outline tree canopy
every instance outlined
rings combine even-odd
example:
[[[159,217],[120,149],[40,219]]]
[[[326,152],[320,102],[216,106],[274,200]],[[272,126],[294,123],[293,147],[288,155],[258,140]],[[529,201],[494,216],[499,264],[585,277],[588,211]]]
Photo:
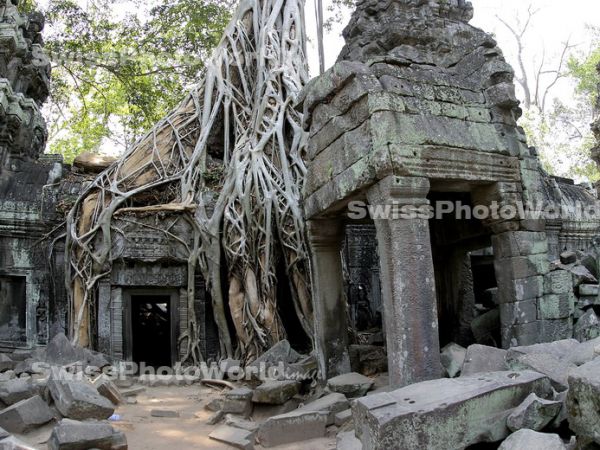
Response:
[[[159,0],[154,2],[105,0],[95,0],[86,3],[74,0],[54,0],[45,8],[40,8],[46,16],[46,50],[51,56],[53,64],[51,99],[47,108],[50,135],[49,152],[62,154],[68,163],[78,154],[85,151],[112,150],[117,151],[130,147],[135,140],[170,111],[181,99],[186,91],[195,83],[207,57],[218,42],[230,17],[231,4],[226,0]],[[39,7],[34,0],[21,3],[21,7],[27,10]]]

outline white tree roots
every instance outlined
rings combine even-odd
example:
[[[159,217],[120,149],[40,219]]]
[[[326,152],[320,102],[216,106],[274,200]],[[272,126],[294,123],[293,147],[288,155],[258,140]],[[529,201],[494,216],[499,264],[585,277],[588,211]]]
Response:
[[[160,229],[170,241],[180,243],[188,249],[188,311],[194,311],[194,281],[196,270],[204,276],[212,299],[215,319],[219,332],[221,356],[252,359],[286,336],[278,310],[276,266],[285,263],[292,293],[290,302],[307,334],[311,337],[312,313],[304,223],[299,201],[306,169],[302,158],[306,142],[300,115],[293,107],[297,95],[307,80],[304,21],[302,0],[257,0],[243,2],[238,8],[199,83],[179,106],[88,187],[67,217],[67,284],[70,295],[70,322],[73,341],[81,345],[89,345],[96,307],[98,281],[110,274],[115,257],[111,250],[114,237],[119,232],[114,219],[152,214],[178,215],[194,229],[191,246],[188,236],[177,236],[165,226]],[[190,314],[187,330],[180,338],[189,362],[197,363],[204,358],[198,347],[198,325],[194,314]],[[226,308],[233,318],[236,336],[229,335]],[[225,269],[228,282],[221,281]]]

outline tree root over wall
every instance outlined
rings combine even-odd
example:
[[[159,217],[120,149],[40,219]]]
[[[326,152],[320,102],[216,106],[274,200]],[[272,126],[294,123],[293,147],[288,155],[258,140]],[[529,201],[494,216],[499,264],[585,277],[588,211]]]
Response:
[[[212,297],[215,320],[218,327],[222,357],[255,358],[286,335],[277,308],[276,266],[283,257],[291,286],[293,306],[307,334],[311,337],[312,313],[304,222],[299,200],[306,169],[302,158],[307,138],[301,126],[301,116],[293,107],[295,98],[307,80],[303,7],[301,0],[258,0],[242,2],[198,84],[176,109],[160,122],[118,161],[98,176],[77,201],[67,218],[67,285],[70,297],[70,319],[72,339],[76,344],[89,346],[95,321],[98,281],[110,273],[115,256],[112,249],[113,238],[119,231],[114,218],[153,214],[179,214],[193,229],[192,246],[187,236],[178,236],[166,228],[159,230],[170,240],[186,247],[188,254],[188,311],[194,311],[194,275],[197,269],[203,274]],[[187,330],[180,338],[189,362],[196,363],[204,359],[198,346],[198,325],[194,314],[190,314]],[[233,319],[236,337],[230,335],[226,315],[227,307]],[[222,268],[226,269],[227,281],[223,283]]]

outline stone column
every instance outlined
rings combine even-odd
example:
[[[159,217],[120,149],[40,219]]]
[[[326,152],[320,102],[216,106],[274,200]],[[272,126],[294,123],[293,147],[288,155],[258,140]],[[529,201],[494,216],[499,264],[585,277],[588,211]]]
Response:
[[[429,379],[439,378],[442,374],[440,359],[437,307],[434,272],[432,257],[428,218],[402,217],[391,214],[388,218],[374,218],[377,234],[381,273],[381,279],[390,381],[390,385],[396,388]],[[406,206],[420,207],[428,204],[426,197],[429,190],[429,181],[425,178],[411,178],[388,176],[370,189],[367,194],[370,205],[396,205],[395,212]]]
[[[332,219],[309,220],[308,225],[309,240],[311,251],[311,269],[315,332],[315,343],[321,376],[326,379],[351,371],[348,350],[347,306],[344,291],[341,252],[341,245],[344,235],[344,228],[341,220]]]

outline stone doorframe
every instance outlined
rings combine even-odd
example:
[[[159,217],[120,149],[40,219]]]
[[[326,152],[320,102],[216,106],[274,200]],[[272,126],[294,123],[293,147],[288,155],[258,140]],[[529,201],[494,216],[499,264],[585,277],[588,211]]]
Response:
[[[374,220],[378,243],[383,305],[390,381],[390,386],[399,387],[428,379],[439,378],[442,374],[440,356],[436,294],[429,225],[428,220],[423,218],[392,218]],[[544,274],[548,272],[547,240],[543,231],[535,231],[535,227],[543,228],[543,224],[529,224],[519,220],[483,223],[491,229],[495,258],[495,269],[500,293],[503,345],[526,345],[538,341],[537,301],[543,296]],[[310,219],[308,223],[315,316],[315,341],[321,376],[327,378],[351,371],[348,349],[347,315],[341,259],[344,219],[341,212],[345,209],[337,204],[336,212]],[[365,193],[370,205],[420,206],[428,204],[427,196],[431,187],[427,177],[406,177],[388,176],[367,189]],[[492,201],[515,204],[522,196],[516,183],[488,183],[475,186],[473,193],[474,204],[488,204]],[[522,318],[521,306],[532,306],[526,318]]]

